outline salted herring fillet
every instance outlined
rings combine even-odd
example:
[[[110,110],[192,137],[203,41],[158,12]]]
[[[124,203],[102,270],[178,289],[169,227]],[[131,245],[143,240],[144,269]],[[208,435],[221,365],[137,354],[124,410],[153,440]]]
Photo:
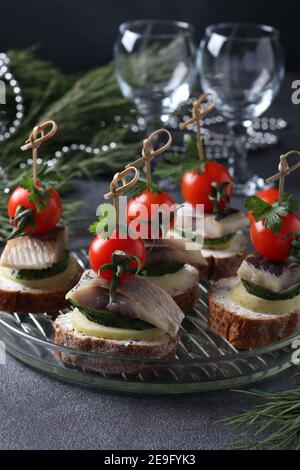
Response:
[[[233,208],[227,208],[216,214],[214,213],[204,213],[203,211],[197,210],[190,205],[186,203],[179,208],[176,214],[175,227],[180,227],[180,222],[178,226],[178,221],[183,219],[185,222],[184,228],[192,233],[198,233],[200,228],[201,232],[200,235],[204,236],[205,239],[214,238],[219,238],[245,228],[250,224],[245,214],[238,210]],[[199,223],[201,219],[203,223]]]
[[[49,268],[61,260],[68,245],[68,231],[66,226],[57,226],[52,230],[44,234],[38,235],[26,235],[12,239],[7,242],[0,259],[0,266],[8,267],[14,269],[21,269],[32,270]]]
[[[252,254],[248,255],[241,265],[238,271],[238,275],[243,279],[249,282],[251,282],[261,287],[273,291],[271,292],[279,293],[300,282],[300,265],[295,263],[283,262],[271,262],[256,253]]]
[[[117,294],[113,304],[108,307],[108,294],[109,284],[105,279],[98,277],[92,270],[86,270],[78,284],[66,295],[66,299],[80,305],[95,309],[108,308],[115,313],[121,315],[140,319],[159,328],[167,333],[171,336],[176,336],[184,316],[181,310],[169,295],[161,289],[141,277],[135,276],[125,281],[118,282],[117,289]]]
[[[161,264],[173,262],[187,264],[207,265],[207,261],[203,256],[201,250],[201,246],[188,239],[182,238],[176,238],[172,232],[168,232],[168,238],[164,238],[151,241],[146,241],[147,254],[146,267],[155,264]],[[191,249],[192,245],[194,249]]]

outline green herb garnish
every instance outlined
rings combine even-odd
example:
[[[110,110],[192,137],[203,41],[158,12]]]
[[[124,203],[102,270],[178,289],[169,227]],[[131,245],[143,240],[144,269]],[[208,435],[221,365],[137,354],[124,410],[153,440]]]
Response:
[[[8,240],[15,238],[19,236],[24,235],[24,231],[26,227],[30,227],[34,228],[34,210],[32,209],[28,209],[23,206],[18,206],[16,212],[15,216],[12,218],[12,222],[16,223],[16,225],[7,239]]]
[[[157,166],[154,171],[154,175],[160,178],[164,178],[169,177],[174,181],[178,181],[186,172],[196,170],[200,174],[205,171],[205,167],[206,159],[202,163],[199,159],[196,141],[191,136],[186,134],[184,137],[184,151],[181,153],[169,153],[164,156],[164,161]]]
[[[140,271],[141,267],[141,262],[138,257],[129,255],[123,251],[117,250],[112,253],[112,262],[101,266],[98,273],[108,270],[112,271],[112,278],[110,282],[109,293],[109,304],[112,304],[116,295],[117,291],[117,285],[123,272],[124,273],[135,275]],[[130,266],[130,262],[131,263],[135,261],[137,262],[137,267]]]
[[[230,182],[224,182],[220,184],[216,182],[212,182],[211,185],[211,193],[209,194],[209,198],[213,203],[213,211],[214,213],[218,213],[220,209],[219,205],[221,201],[226,201],[224,202],[228,203],[230,199],[230,197],[227,190],[228,188],[231,184]]]
[[[159,187],[155,182],[151,181],[149,185],[149,188],[147,188],[147,184],[145,180],[141,178],[134,186],[130,188],[125,192],[125,196],[128,198],[138,197],[140,195],[146,190],[149,189],[152,193],[157,194],[161,194],[162,192],[161,188],[159,188]]]
[[[280,204],[277,199],[273,204],[268,203],[256,196],[253,196],[246,199],[245,206],[248,210],[252,211],[254,219],[257,221],[265,220],[265,227],[269,229],[274,233],[279,233],[281,229],[283,223],[282,218],[288,215],[288,214],[296,212],[299,208],[299,204],[292,194],[288,193],[285,193],[282,201]]]

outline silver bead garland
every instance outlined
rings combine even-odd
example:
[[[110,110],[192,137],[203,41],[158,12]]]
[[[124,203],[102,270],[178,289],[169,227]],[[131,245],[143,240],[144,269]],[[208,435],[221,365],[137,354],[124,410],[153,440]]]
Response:
[[[0,79],[1,79],[8,83],[14,95],[15,104],[16,108],[16,112],[15,117],[12,123],[8,124],[4,121],[1,122],[0,127],[0,142],[9,139],[16,131],[20,125],[24,115],[23,97],[18,82],[9,70],[10,59],[3,51],[0,55]]]
[[[16,111],[14,119],[12,123],[7,123],[4,119],[0,124],[0,142],[9,139],[16,131],[20,125],[24,115],[24,109],[22,92],[18,82],[9,69],[10,59],[3,51],[0,55],[0,79],[4,80],[12,90],[14,96]],[[271,132],[284,129],[287,125],[286,121],[280,118],[268,117],[256,118],[248,131],[248,136],[247,145],[248,149],[255,149],[276,144],[279,138]],[[225,125],[225,119],[221,114],[204,118],[203,134],[207,147],[207,154],[209,158],[228,158],[230,150],[231,142],[228,133],[224,132],[215,132],[208,127],[212,126]],[[53,166],[61,156],[76,151],[84,152],[87,154],[97,154],[108,151],[117,147],[116,142],[111,142],[110,144],[99,147],[92,147],[84,144],[76,143],[63,147],[55,152],[54,158],[47,162],[49,166]],[[137,124],[131,124],[130,127],[131,132],[136,133],[146,129],[144,117],[137,117]],[[167,126],[175,130],[178,126],[178,117],[172,115]],[[21,163],[19,168],[24,169],[27,164],[32,164],[29,158],[26,163]],[[121,120],[121,116],[115,116],[116,123]],[[101,127],[105,127],[105,122],[101,121]],[[186,120],[189,116],[184,116],[182,120]],[[127,123],[123,126],[128,127]]]

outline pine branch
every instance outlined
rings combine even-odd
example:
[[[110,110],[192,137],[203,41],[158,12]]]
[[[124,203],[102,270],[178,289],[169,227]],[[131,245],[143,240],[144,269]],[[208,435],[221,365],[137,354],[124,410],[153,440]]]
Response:
[[[36,47],[20,51],[8,51],[10,60],[9,69],[19,83],[24,100],[25,116],[16,133],[9,140],[0,143],[0,166],[4,172],[4,177],[0,181],[0,215],[1,221],[0,238],[5,239],[11,229],[7,216],[7,200],[12,190],[19,185],[27,172],[29,153],[24,154],[19,149],[27,138],[30,130],[45,117],[56,119],[59,130],[55,137],[49,140],[38,156],[45,162],[51,161],[63,176],[63,181],[56,184],[60,191],[69,186],[72,178],[83,176],[89,178],[98,174],[113,173],[135,158],[140,144],[131,141],[125,124],[130,124],[134,118],[127,101],[122,96],[116,81],[112,64],[92,70],[81,77],[65,75],[49,62],[36,58]],[[82,151],[76,151],[55,159],[55,152],[65,145],[84,143],[83,144],[101,149],[98,153],[89,155]],[[15,114],[15,100],[11,89],[7,86],[7,102],[5,110],[8,122],[13,121]],[[63,203],[66,215],[64,219],[70,221],[76,214],[72,215],[71,205]]]
[[[254,391],[236,391],[242,393],[256,397],[261,403],[249,410],[244,412],[239,415],[221,420],[221,422],[234,427],[238,430],[243,440],[233,443],[233,447],[241,449],[261,448],[262,447],[300,449],[300,387],[292,390],[283,390],[276,393],[270,393],[253,390]],[[255,435],[253,440],[247,439],[250,433]]]
[[[201,174],[205,169],[205,161],[203,162],[199,161],[197,146],[195,139],[191,135],[187,134],[184,137],[184,151],[181,153],[170,153],[166,154],[163,161],[155,168],[154,175],[160,178],[164,178],[168,177],[175,181],[180,180],[186,172],[196,170]]]

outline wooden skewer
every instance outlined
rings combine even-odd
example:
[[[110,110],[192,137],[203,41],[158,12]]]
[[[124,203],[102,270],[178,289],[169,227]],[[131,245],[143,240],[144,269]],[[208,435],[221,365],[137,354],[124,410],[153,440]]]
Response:
[[[138,180],[140,175],[138,169],[133,166],[126,167],[122,172],[116,173],[113,178],[110,185],[110,191],[104,195],[104,199],[112,199],[115,210],[116,218],[116,226],[118,229],[119,223],[119,196],[121,195],[130,188],[135,185]],[[129,181],[125,177],[132,173],[133,171],[133,176]],[[123,184],[119,185],[120,181]]]
[[[34,127],[32,132],[30,134],[24,145],[19,148],[23,151],[30,149],[32,149],[32,160],[33,180],[35,184],[37,181],[37,152],[42,143],[48,140],[54,136],[57,130],[57,124],[52,120],[48,120],[41,123]],[[45,134],[45,129],[50,126],[51,126],[50,130]]]
[[[214,109],[215,105],[215,94],[211,92],[207,92],[199,96],[201,97],[193,103],[192,117],[186,121],[179,124],[179,128],[182,130],[186,129],[190,124],[196,124],[196,137],[198,152],[199,157],[200,161],[204,161],[205,157],[202,139],[201,134],[201,130],[200,121],[203,120],[206,115]],[[200,105],[206,100],[208,96],[212,96],[212,102],[205,107],[205,108]]]
[[[151,161],[157,156],[161,154],[167,150],[171,146],[172,142],[172,137],[169,131],[163,128],[155,131],[146,139],[143,142],[142,157],[133,162],[128,164],[125,168],[133,167],[137,167],[145,165],[146,180],[147,188],[149,188],[151,183]],[[168,140],[164,145],[156,149],[155,150],[151,141],[158,135],[163,133],[167,134]]]
[[[287,153],[280,156],[280,162],[278,167],[279,171],[279,172],[272,176],[266,179],[266,183],[272,183],[278,180],[279,180],[279,191],[278,200],[279,204],[282,202],[284,193],[285,178],[294,171],[299,168],[300,168],[300,161],[294,165],[290,167],[288,164],[287,159],[290,155],[295,154],[299,157],[300,157],[300,151],[294,150],[292,150],[288,152]]]

